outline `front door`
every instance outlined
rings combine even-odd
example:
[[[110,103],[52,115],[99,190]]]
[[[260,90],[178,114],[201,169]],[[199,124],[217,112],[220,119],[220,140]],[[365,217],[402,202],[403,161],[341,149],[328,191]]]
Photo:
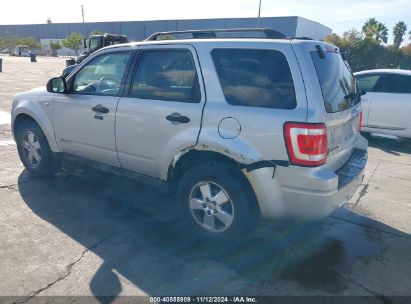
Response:
[[[164,168],[167,168],[172,157],[182,150],[195,145],[200,130],[202,111],[205,100],[199,72],[199,65],[193,48],[185,45],[171,46],[165,45],[161,46],[145,46],[139,48],[139,56],[129,90],[120,100],[117,111],[116,132],[118,155],[123,168],[146,175],[158,178],[164,177]]]
[[[356,76],[358,89],[367,93],[361,97],[362,109],[363,116],[362,119],[362,125],[366,127],[368,124],[370,109],[375,92],[376,85],[381,77],[381,74],[364,74]]]
[[[67,153],[114,166],[120,167],[115,144],[115,119],[117,105],[122,92],[125,72],[127,68],[130,55],[130,51],[104,53],[94,58],[73,76],[68,79],[69,93],[56,95],[53,100],[53,120],[56,139],[61,151]]]

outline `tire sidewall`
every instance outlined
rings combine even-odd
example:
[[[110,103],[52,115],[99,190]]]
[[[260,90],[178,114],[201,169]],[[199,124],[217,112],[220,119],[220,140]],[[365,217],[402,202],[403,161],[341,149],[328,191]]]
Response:
[[[220,163],[207,162],[195,166],[186,171],[178,184],[178,199],[183,216],[183,220],[190,228],[194,230],[195,234],[203,239],[208,240],[222,241],[235,240],[239,238],[251,228],[255,221],[255,213],[252,209],[252,202],[246,188],[241,181],[239,174],[243,174],[241,172],[237,173],[232,170],[228,169],[228,166]],[[189,197],[193,187],[201,181],[210,181],[216,183],[226,191],[230,198],[234,207],[234,218],[232,223],[227,230],[220,232],[210,232],[200,226],[196,221],[191,213],[189,206]]]
[[[44,134],[39,126],[35,123],[27,120],[22,122],[18,127],[16,133],[16,141],[18,153],[21,160],[26,169],[30,172],[36,175],[43,175],[49,173],[51,169],[52,159],[52,153],[49,146],[48,142]],[[40,165],[35,168],[31,166],[26,157],[23,151],[23,147],[22,142],[25,134],[30,131],[37,137],[40,144],[42,156],[41,157]]]

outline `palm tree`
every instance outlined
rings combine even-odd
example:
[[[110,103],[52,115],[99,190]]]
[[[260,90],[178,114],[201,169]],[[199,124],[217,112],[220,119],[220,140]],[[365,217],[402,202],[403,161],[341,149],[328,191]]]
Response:
[[[379,22],[376,29],[375,38],[378,42],[382,41],[385,43],[387,43],[388,37],[388,29],[385,24]]]
[[[393,29],[393,33],[394,39],[393,46],[394,44],[395,48],[399,49],[400,46],[403,41],[404,34],[406,33],[407,29],[407,27],[405,23],[401,21],[397,23]]]
[[[385,25],[385,24],[378,22],[375,18],[371,18],[367,20],[362,28],[362,31],[366,38],[373,39],[374,39],[379,42],[384,41],[382,42],[387,43],[388,35],[388,29]]]
[[[371,18],[367,20],[363,26],[362,29],[363,34],[368,38],[370,38],[374,37],[376,30],[376,29],[378,25],[378,21],[374,18]]]

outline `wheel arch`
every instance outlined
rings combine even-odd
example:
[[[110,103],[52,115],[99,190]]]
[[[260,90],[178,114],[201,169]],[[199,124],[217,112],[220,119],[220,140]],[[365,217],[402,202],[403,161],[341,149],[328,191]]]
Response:
[[[19,108],[14,110],[13,116],[12,127],[11,127],[13,135],[16,140],[16,131],[18,127],[23,121],[30,120],[37,124],[43,132],[47,140],[49,145],[52,152],[59,152],[59,149],[55,139],[54,133],[54,129],[46,114],[40,111],[40,115],[33,114],[35,113],[26,108]]]
[[[248,194],[250,195],[250,200],[254,202],[253,206],[254,210],[260,214],[260,210],[257,198],[253,188],[251,184],[243,170],[247,170],[245,165],[219,152],[190,149],[184,153],[180,153],[176,159],[170,164],[167,175],[167,181],[172,184],[176,185],[186,171],[190,168],[201,163],[213,161],[226,164],[231,171],[238,176],[239,183],[248,190]]]

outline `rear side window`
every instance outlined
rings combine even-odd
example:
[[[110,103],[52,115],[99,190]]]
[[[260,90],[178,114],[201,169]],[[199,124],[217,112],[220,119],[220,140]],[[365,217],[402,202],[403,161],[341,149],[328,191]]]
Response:
[[[243,49],[213,49],[212,56],[223,91],[228,104],[245,106],[271,108],[288,109],[292,109],[296,107],[296,98],[294,85],[289,65],[283,53],[273,50]]]
[[[185,102],[200,102],[201,96],[199,84],[195,66],[190,51],[186,50],[145,50],[141,55],[131,89],[131,95],[138,98],[145,99],[161,100]]]
[[[375,75],[362,75],[356,76],[357,84],[359,90],[362,90],[368,92],[374,92],[377,83],[381,77],[381,75],[373,74]]]
[[[328,113],[332,113],[346,110],[351,108],[360,101],[360,98],[354,98],[351,96],[356,96],[356,85],[354,76],[348,66],[343,60],[339,52],[326,52],[320,53],[317,51],[311,51],[311,57],[317,73],[321,88],[324,101],[325,108]]]
[[[411,93],[411,76],[401,75],[389,74],[385,74],[380,80],[376,89],[377,92],[390,93]]]

